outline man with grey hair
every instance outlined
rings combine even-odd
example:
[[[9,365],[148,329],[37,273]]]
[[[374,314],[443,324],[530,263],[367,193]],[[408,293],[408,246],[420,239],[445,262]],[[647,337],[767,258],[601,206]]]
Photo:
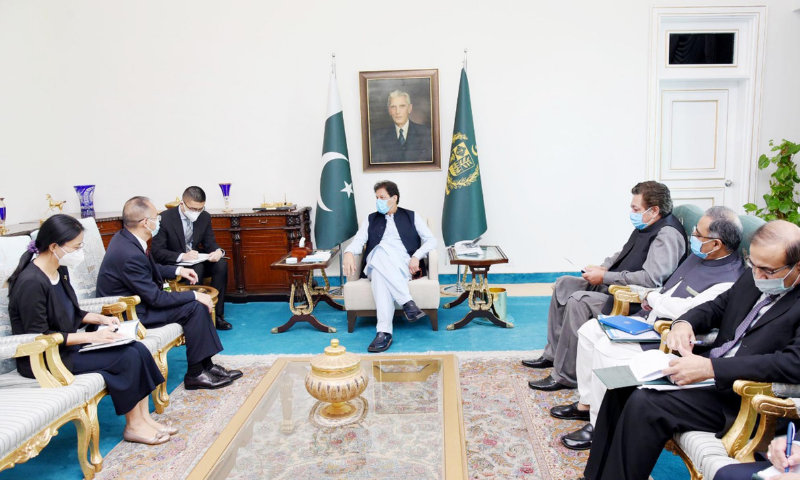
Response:
[[[410,96],[406,91],[394,90],[388,95],[387,106],[393,125],[387,128],[377,129],[371,136],[371,163],[396,163],[432,161],[432,142],[431,127],[410,121],[410,115],[413,109]]]
[[[682,263],[661,289],[644,289],[640,294],[644,308],[631,317],[652,324],[657,320],[675,320],[694,307],[713,299],[730,288],[746,269],[738,251],[743,235],[742,224],[737,214],[728,207],[719,206],[708,209],[693,230],[690,245],[693,254]],[[569,420],[590,420],[590,424],[560,438],[565,447],[576,450],[590,449],[593,430],[602,399],[606,392],[605,385],[591,373],[596,369],[627,364],[631,358],[645,350],[658,348],[659,343],[611,342],[596,319],[592,319],[578,330],[577,371],[578,390],[580,395],[578,402],[554,407],[549,410],[554,417]]]
[[[243,375],[239,370],[229,370],[213,363],[212,357],[223,350],[217,331],[211,321],[210,313],[213,305],[209,295],[195,291],[167,292],[163,291],[164,277],[180,276],[195,284],[199,277],[194,270],[182,267],[160,265],[153,259],[147,242],[159,232],[161,218],[152,202],[147,197],[137,196],[127,201],[123,208],[123,230],[116,233],[110,242],[98,274],[97,293],[98,297],[139,295],[141,301],[136,310],[142,324],[149,328],[160,327],[170,323],[181,324],[185,338],[188,369],[183,381],[186,390],[222,388]]]

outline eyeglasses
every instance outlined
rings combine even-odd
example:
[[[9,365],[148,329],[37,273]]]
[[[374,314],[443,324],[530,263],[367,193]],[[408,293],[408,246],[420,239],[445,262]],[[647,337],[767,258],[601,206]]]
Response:
[[[757,270],[763,274],[767,276],[774,276],[779,272],[788,268],[792,268],[794,265],[786,265],[782,267],[775,269],[769,269],[764,267],[756,266],[754,265],[748,255],[746,253],[745,258],[745,264],[754,271]]]
[[[81,250],[85,247],[85,243],[83,242],[80,243],[80,244],[76,246],[67,244],[64,244],[62,248],[64,247],[68,247],[72,249],[73,251],[77,251]]]
[[[718,239],[718,237],[704,236],[699,234],[699,230],[698,232],[696,225],[693,229],[691,236],[699,238],[714,239]]]
[[[194,208],[190,207],[185,203],[183,203],[184,206],[187,210],[198,213],[202,213],[205,209],[205,206],[203,206],[199,208]]]

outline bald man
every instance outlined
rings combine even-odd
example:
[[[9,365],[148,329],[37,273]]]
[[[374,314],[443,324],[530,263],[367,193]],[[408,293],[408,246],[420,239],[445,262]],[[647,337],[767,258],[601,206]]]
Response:
[[[695,431],[716,432],[719,437],[731,426],[739,410],[740,399],[732,390],[734,380],[745,379],[762,382],[800,383],[800,289],[795,287],[800,281],[800,227],[784,221],[773,221],[759,228],[753,236],[747,264],[749,268],[731,288],[713,300],[693,308],[673,322],[667,341],[668,347],[680,353],[681,358],[672,361],[664,371],[677,385],[686,385],[712,379],[714,386],[668,391],[628,388],[610,390],[602,401],[585,474],[585,479],[646,480],[666,443],[676,432]],[[720,329],[717,338],[708,348],[692,345],[696,334],[706,333],[715,328]]]

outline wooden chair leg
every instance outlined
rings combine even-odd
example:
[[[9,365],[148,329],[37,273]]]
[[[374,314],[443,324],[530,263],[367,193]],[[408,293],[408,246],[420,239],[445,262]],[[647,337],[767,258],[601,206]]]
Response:
[[[357,315],[355,311],[347,311],[348,331],[348,333],[352,333],[354,332],[355,324],[357,317]]]
[[[434,331],[438,331],[438,309],[429,309],[423,311],[429,316],[433,332]]]

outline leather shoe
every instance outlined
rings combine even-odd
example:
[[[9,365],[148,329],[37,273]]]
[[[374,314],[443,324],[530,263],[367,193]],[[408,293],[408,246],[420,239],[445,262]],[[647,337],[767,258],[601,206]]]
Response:
[[[567,448],[573,450],[586,450],[591,448],[593,433],[593,427],[590,422],[580,429],[561,437],[561,443]]]
[[[162,434],[172,436],[176,435],[179,431],[180,430],[176,427],[175,427],[170,424],[169,424],[159,430],[159,433]]]
[[[554,366],[552,361],[547,359],[543,357],[538,357],[540,358],[529,360],[522,360],[522,365],[531,368],[541,369],[546,368],[550,368]]]
[[[577,420],[590,421],[590,413],[588,410],[582,411],[578,409],[578,402],[576,402],[571,404],[558,406],[551,408],[550,411],[551,416],[561,419],[572,420]]]
[[[392,342],[392,334],[387,333],[383,332],[378,332],[375,338],[368,348],[368,352],[376,353],[385,351],[391,346]]]
[[[123,439],[129,442],[135,443],[139,443],[149,445],[156,445],[165,443],[170,440],[170,435],[159,432],[152,438],[146,438],[136,434],[132,432],[125,428],[123,432]]]
[[[574,387],[569,387],[562,384],[553,379],[552,376],[549,375],[543,379],[539,380],[533,380],[528,382],[528,384],[531,389],[545,391],[555,391],[565,389],[570,389]]]
[[[223,367],[219,365],[215,364],[209,371],[213,374],[219,377],[224,378],[230,378],[231,380],[235,380],[242,377],[243,373],[239,370],[228,370]]]
[[[186,390],[207,389],[218,389],[230,385],[233,381],[230,377],[226,378],[220,377],[208,371],[204,371],[194,378],[185,374],[184,381],[184,386]]]
[[[216,329],[219,330],[230,330],[233,328],[232,324],[226,321],[225,320],[223,316],[217,315],[216,318]]]
[[[418,307],[413,300],[406,302],[403,306],[404,313],[406,318],[409,323],[413,323],[427,315],[420,309]]]

